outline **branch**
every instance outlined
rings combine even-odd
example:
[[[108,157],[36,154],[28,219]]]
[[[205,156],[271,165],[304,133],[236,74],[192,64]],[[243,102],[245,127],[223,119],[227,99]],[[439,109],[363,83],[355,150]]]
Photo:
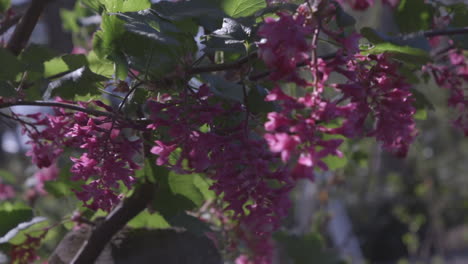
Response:
[[[32,1],[25,13],[22,17],[7,45],[7,49],[11,51],[14,55],[18,55],[23,50],[27,43],[38,21],[40,16],[49,0],[32,0]]]
[[[244,57],[236,61],[231,63],[217,64],[204,66],[194,67],[188,70],[188,74],[196,74],[210,72],[223,71],[225,70],[236,69],[238,68],[252,59],[256,58],[258,55],[256,51],[255,51]]]
[[[0,35],[2,35],[7,31],[13,26],[17,23],[18,23],[22,16],[21,14],[18,14],[12,17],[9,17],[9,18],[0,23]]]
[[[425,37],[430,38],[428,37],[445,36],[466,34],[468,34],[468,27],[463,27],[459,28],[453,28],[439,29],[433,30],[421,31],[403,35],[400,35],[399,39],[405,40],[414,38],[419,37]]]
[[[38,101],[17,101],[19,102],[5,103],[0,104],[0,109],[15,106],[34,106],[53,107],[57,107],[72,110],[83,112],[94,116],[106,116],[110,117],[123,119],[124,118],[114,113],[101,111],[92,109],[84,108],[76,105],[65,103],[58,102]]]
[[[94,263],[104,248],[114,235],[125,226],[127,222],[144,210],[153,197],[154,188],[154,184],[150,183],[144,183],[135,189],[133,195],[129,197],[122,202],[107,216],[103,222],[99,224],[92,232],[88,240],[84,242],[84,243],[70,264],[85,264]]]
[[[462,28],[453,28],[437,30],[424,31],[423,34],[426,37],[431,37],[447,35],[451,35],[468,34],[468,27],[464,27]]]

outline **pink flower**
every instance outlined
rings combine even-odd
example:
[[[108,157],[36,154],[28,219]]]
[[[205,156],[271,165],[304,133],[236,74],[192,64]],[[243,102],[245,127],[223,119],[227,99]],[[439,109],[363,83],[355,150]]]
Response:
[[[312,27],[309,25],[305,25],[305,17],[300,15],[295,17],[285,13],[278,13],[279,19],[277,20],[267,18],[265,24],[261,26],[258,32],[258,36],[265,38],[258,44],[259,48],[259,57],[271,68],[275,71],[269,76],[273,80],[278,80],[287,77],[294,79],[298,78],[296,72],[296,68],[299,63],[303,62],[309,58],[310,46],[306,40],[306,36],[312,33]]]
[[[151,153],[152,153],[159,156],[156,163],[160,166],[168,163],[169,156],[177,147],[175,144],[171,145],[166,145],[161,141],[158,140],[154,142],[158,145],[153,147],[152,146]]]
[[[49,181],[54,180],[58,177],[59,171],[55,163],[49,167],[38,170],[34,175],[34,176],[36,180],[36,184],[34,188],[38,191],[39,194],[43,195],[47,194],[46,189],[45,191],[44,186],[45,182]]]
[[[0,200],[4,200],[12,198],[15,196],[15,192],[12,186],[8,185],[9,184],[0,183]]]

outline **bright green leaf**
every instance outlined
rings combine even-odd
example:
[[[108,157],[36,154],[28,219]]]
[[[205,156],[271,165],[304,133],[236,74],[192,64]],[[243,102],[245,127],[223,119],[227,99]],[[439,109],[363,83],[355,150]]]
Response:
[[[79,54],[70,54],[54,58],[45,62],[44,65],[44,77],[50,77],[58,74],[62,74],[73,71],[84,66],[88,66],[88,63],[85,55]]]
[[[403,61],[410,64],[419,64],[421,65],[427,63],[431,60],[429,54],[424,50],[407,46],[401,46],[386,42],[384,43],[380,43],[369,49],[361,51],[361,53],[366,55],[369,54],[376,54],[387,53],[392,54],[395,59]]]
[[[110,78],[114,75],[114,65],[112,61],[102,58],[98,58],[98,57],[94,51],[92,51],[87,55],[87,59],[89,64],[89,69],[93,72],[100,75]]]
[[[140,179],[146,178],[147,179],[152,182],[160,182],[167,183],[167,178],[169,174],[169,170],[165,167],[156,165],[154,159],[150,159],[148,158],[144,160],[144,166],[140,170],[136,171],[136,177]]]
[[[143,211],[131,220],[127,225],[132,228],[159,228],[159,229],[172,227],[171,226],[164,218],[164,217],[157,213],[149,213],[148,210],[144,210],[146,211]]]
[[[266,7],[266,3],[265,0],[221,0],[221,6],[226,13],[228,15],[235,18],[240,17],[244,17],[252,15],[256,12]]]
[[[191,201],[197,206],[201,206],[205,200],[203,194],[200,190],[195,184],[195,181],[199,181],[201,179],[198,175],[194,174],[183,175],[177,174],[170,172],[168,179],[168,183],[173,194],[183,196],[187,198]]]
[[[323,160],[329,168],[331,171],[345,167],[347,163],[347,158],[345,157],[340,157],[342,158],[335,156],[328,156],[323,159]]]

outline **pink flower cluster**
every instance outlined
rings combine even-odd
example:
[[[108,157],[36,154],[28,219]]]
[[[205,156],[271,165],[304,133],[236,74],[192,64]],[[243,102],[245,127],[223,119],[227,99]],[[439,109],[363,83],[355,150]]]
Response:
[[[342,4],[349,4],[351,8],[352,8],[355,10],[365,10],[374,5],[375,1],[376,0],[337,0]],[[400,0],[382,0],[383,3],[388,5],[394,8],[399,4]]]
[[[430,64],[426,66],[425,70],[432,73],[437,84],[442,87],[446,88],[449,92],[448,105],[457,111],[458,115],[453,122],[455,126],[463,131],[466,137],[468,134],[468,100],[464,86],[468,80],[468,64],[465,56],[461,51],[454,49],[449,51],[446,55],[441,58],[442,63],[438,64]]]
[[[78,198],[84,202],[86,206],[94,210],[101,209],[108,211],[120,200],[118,196],[119,181],[123,183],[127,188],[131,187],[135,180],[132,175],[139,166],[133,161],[133,156],[140,150],[140,140],[130,140],[123,134],[123,129],[129,128],[130,124],[104,116],[93,117],[83,112],[70,113],[63,108],[54,108],[54,114],[36,114],[26,116],[35,121],[30,126],[24,125],[24,131],[32,139],[28,142],[33,146],[28,153],[39,168],[50,168],[57,159],[63,152],[65,146],[83,153],[78,157],[70,157],[73,164],[71,168],[72,180],[86,182],[79,191],[75,191]],[[84,108],[91,106],[111,113],[113,109],[99,101],[94,101],[90,103],[79,102],[78,105]],[[58,102],[75,105],[71,102],[67,102],[57,98]],[[39,173],[37,177],[41,178],[43,174]]]
[[[0,201],[4,200],[9,199],[15,196],[15,191],[12,186],[7,184],[1,183],[0,184]]]
[[[26,234],[26,240],[18,245],[13,245],[10,252],[11,263],[26,264],[33,263],[41,258],[36,254],[36,251],[41,245],[42,240],[44,239],[48,232],[48,230],[44,230],[39,236],[33,236]]]
[[[205,173],[215,181],[211,188],[229,205],[224,210],[233,210],[235,219],[239,220],[239,234],[249,234],[248,240],[260,255],[269,258],[271,251],[271,245],[266,242],[271,238],[271,233],[278,228],[281,220],[286,214],[289,207],[288,195],[292,182],[281,166],[278,166],[277,157],[268,151],[264,140],[253,135],[248,135],[243,121],[235,121],[232,113],[238,113],[240,117],[245,110],[239,105],[223,105],[212,97],[207,86],[203,84],[196,93],[182,92],[177,96],[171,97],[166,96],[148,101],[152,123],[149,127],[161,131],[167,131],[160,136],[168,140],[157,140],[151,152],[158,156],[156,164],[172,167],[175,171]],[[277,187],[272,187],[272,183],[276,183]],[[227,122],[221,120],[232,120]]]

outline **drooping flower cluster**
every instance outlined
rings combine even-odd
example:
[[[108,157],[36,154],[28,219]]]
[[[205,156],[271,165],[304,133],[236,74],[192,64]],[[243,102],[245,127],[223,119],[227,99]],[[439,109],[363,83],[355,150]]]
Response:
[[[348,82],[332,85],[337,89],[342,92],[343,98],[350,101],[349,106],[355,109],[345,122],[342,128],[338,129],[340,134],[353,137],[361,135],[373,136],[382,143],[383,148],[399,156],[404,157],[408,151],[409,147],[417,133],[416,131],[414,117],[416,110],[413,104],[414,100],[410,91],[410,86],[398,72],[398,64],[390,60],[386,54],[378,54],[380,55],[356,56],[356,60],[352,60],[347,63],[346,70],[338,66],[333,69],[339,72],[348,78]],[[365,121],[370,115],[375,121],[374,127],[364,133]]]
[[[47,192],[45,189],[45,182],[50,181],[57,179],[57,178],[59,174],[59,170],[56,164],[54,163],[48,167],[38,170],[33,176],[35,180],[34,190],[37,191],[38,194],[43,195],[47,194]]]
[[[4,183],[0,183],[0,201],[4,200],[9,199],[15,196],[15,191],[12,186]]]
[[[41,245],[42,240],[44,239],[48,232],[47,228],[40,235],[32,236],[26,233],[26,240],[20,244],[16,245],[13,245],[10,251],[10,257],[11,263],[26,264],[33,263],[41,258],[36,254],[36,251]]]
[[[70,158],[73,163],[71,168],[72,180],[85,182],[81,190],[75,191],[78,198],[84,202],[86,206],[94,210],[101,209],[108,211],[120,200],[116,191],[119,187],[119,180],[129,189],[134,182],[133,173],[139,166],[133,161],[133,157],[140,149],[140,140],[131,140],[125,137],[123,129],[130,127],[124,121],[113,119],[107,115],[93,117],[83,112],[70,113],[63,108],[56,107],[53,114],[42,114],[26,115],[35,122],[24,126],[24,131],[32,139],[28,142],[32,147],[28,154],[39,168],[49,168],[64,151],[64,146],[82,152],[81,156]],[[90,103],[77,103],[81,107],[86,108],[92,105],[109,113],[113,109],[99,101],[94,101]],[[75,104],[57,99],[62,103],[73,105]]]
[[[355,10],[360,10],[360,11],[368,9],[368,8],[373,6],[375,2],[375,0],[337,0],[342,4],[347,4],[352,8]],[[397,6],[399,4],[400,0],[382,0],[383,3],[388,5],[392,7],[393,8]]]
[[[455,126],[464,132],[465,136],[468,136],[468,98],[464,86],[468,80],[468,64],[464,54],[460,50],[452,49],[444,56],[441,59],[443,63],[439,64],[430,64],[426,66],[425,70],[432,73],[437,84],[442,87],[447,89],[449,93],[448,105],[456,110],[458,115],[453,122]]]
[[[229,205],[225,209],[234,211],[234,217],[240,221],[238,233],[249,234],[248,240],[262,258],[270,259],[271,255],[271,245],[265,242],[271,238],[271,233],[279,227],[280,221],[286,214],[289,207],[288,195],[292,182],[284,172],[282,166],[278,167],[276,159],[273,154],[269,152],[263,139],[248,135],[245,129],[245,122],[237,120],[231,113],[236,113],[241,117],[243,111],[240,105],[234,105],[224,106],[212,98],[207,86],[203,84],[194,95],[184,91],[176,98],[164,96],[157,100],[148,101],[152,123],[149,128],[168,132],[160,136],[169,140],[157,140],[151,152],[158,156],[156,164],[169,166],[178,171],[185,171],[205,173],[215,181],[211,188]],[[279,183],[278,187],[271,187],[272,182]],[[171,154],[174,158],[171,163]]]
[[[313,26],[306,24],[306,16],[302,15],[292,16],[285,13],[279,13],[279,19],[267,18],[264,25],[258,30],[258,35],[264,39],[258,44],[259,48],[259,57],[271,68],[276,70],[269,76],[273,80],[278,80],[283,79],[295,81],[299,79],[296,68],[299,64],[304,62],[309,58],[311,47],[307,42],[306,36],[312,34]]]

